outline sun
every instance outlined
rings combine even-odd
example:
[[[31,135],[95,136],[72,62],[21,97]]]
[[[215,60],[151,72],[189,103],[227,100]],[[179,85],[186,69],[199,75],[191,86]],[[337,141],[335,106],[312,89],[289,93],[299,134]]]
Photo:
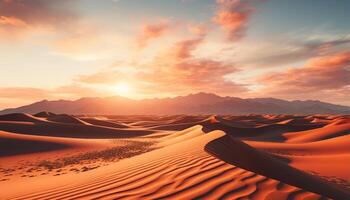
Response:
[[[122,82],[118,83],[115,87],[114,91],[115,91],[117,95],[130,97],[132,94],[132,89],[131,85],[126,82]]]

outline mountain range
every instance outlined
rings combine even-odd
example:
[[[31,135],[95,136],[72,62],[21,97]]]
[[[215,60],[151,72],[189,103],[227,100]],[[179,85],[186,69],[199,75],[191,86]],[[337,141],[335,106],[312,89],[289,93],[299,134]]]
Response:
[[[223,97],[210,93],[197,93],[184,96],[180,96],[172,98],[152,99],[135,100],[119,96],[99,98],[101,97],[82,98],[77,100],[59,100],[51,101],[45,100],[16,108],[11,108],[0,111],[0,114],[17,113],[27,113],[31,114],[46,111],[57,113],[63,113],[79,115],[84,114],[124,115],[148,115],[155,114],[162,115],[185,114],[231,114],[235,115],[246,114],[350,114],[350,107],[323,102],[316,100],[296,101],[289,101],[273,98],[256,98],[244,99],[236,97]]]

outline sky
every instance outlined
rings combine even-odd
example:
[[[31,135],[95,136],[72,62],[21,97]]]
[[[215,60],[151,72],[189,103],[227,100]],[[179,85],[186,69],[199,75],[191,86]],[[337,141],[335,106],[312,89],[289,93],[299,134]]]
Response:
[[[84,97],[92,97],[123,96],[135,99],[172,97],[205,91],[223,96],[234,96],[244,98],[274,97],[289,100],[318,100],[350,106],[350,24],[350,0],[317,0],[313,1],[295,0],[106,0],[0,0],[0,109],[19,106],[42,100],[77,99]]]

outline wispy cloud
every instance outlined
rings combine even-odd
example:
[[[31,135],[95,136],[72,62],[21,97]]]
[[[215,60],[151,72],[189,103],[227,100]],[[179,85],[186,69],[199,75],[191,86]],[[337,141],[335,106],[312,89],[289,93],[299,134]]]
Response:
[[[252,2],[239,0],[217,0],[217,7],[218,5],[217,11],[213,19],[213,23],[214,22],[220,26],[225,32],[228,40],[233,41],[241,39],[244,35],[247,27],[247,24],[251,16],[254,9]]]
[[[20,19],[12,17],[0,16],[0,25],[3,26],[9,26],[20,27],[24,27],[28,26],[27,23]]]
[[[322,94],[331,94],[337,97],[336,93],[350,87],[350,70],[349,66],[350,62],[350,52],[344,52],[340,53],[337,53],[333,55],[322,56],[310,59],[304,66],[296,68],[292,68],[284,72],[273,73],[264,75],[257,80],[266,85],[266,88],[260,92],[271,95],[290,97],[300,97],[300,94],[303,94],[303,98],[314,95],[322,99]]]
[[[143,25],[141,34],[139,38],[138,39],[138,44],[139,48],[143,48],[147,45],[150,40],[160,37],[170,28],[170,26],[168,22],[159,22],[161,23],[153,24],[149,24]]]
[[[0,0],[0,28],[4,31],[22,31],[26,28],[31,28],[41,26],[50,27],[54,27],[64,25],[66,26],[73,21],[77,17],[74,13],[71,8],[73,1],[64,0],[60,1],[33,0],[28,0],[24,1],[20,0]]]
[[[101,70],[95,73],[78,77],[77,81],[92,84],[101,84],[110,85],[122,80],[126,80],[132,83],[142,94],[165,94],[171,91],[173,95],[187,94],[193,92],[205,91],[214,92],[221,94],[230,94],[247,91],[244,86],[225,79],[226,75],[236,72],[238,70],[233,63],[227,63],[216,60],[195,57],[194,53],[205,40],[205,35],[193,38],[179,41],[175,43],[169,48],[161,52],[150,61],[142,64],[138,63],[132,63],[131,68],[136,69],[131,73],[126,73],[119,69],[124,65],[119,65]]]

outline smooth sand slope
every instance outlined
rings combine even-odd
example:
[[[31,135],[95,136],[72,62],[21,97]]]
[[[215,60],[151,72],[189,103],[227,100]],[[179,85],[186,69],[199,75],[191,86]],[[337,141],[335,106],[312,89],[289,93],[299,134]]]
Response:
[[[34,116],[23,114],[0,116],[0,151],[0,164],[2,176],[0,183],[2,190],[1,199],[219,199],[350,199],[350,173],[346,166],[350,166],[350,119],[346,116],[301,116],[277,115],[217,116],[81,116],[58,115],[43,112]],[[46,165],[37,165],[46,159]],[[31,168],[20,165],[23,161]],[[32,162],[32,158],[37,158],[37,162]]]

